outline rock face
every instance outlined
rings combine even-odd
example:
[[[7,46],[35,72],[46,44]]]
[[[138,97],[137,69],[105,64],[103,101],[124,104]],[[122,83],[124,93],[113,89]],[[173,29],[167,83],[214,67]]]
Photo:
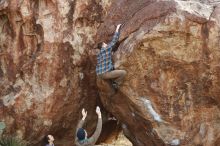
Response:
[[[0,99],[0,119],[1,125],[4,129],[4,135],[15,135],[26,140],[32,144],[38,143],[46,133],[50,133],[54,135],[56,139],[62,139],[69,137],[73,141],[75,127],[81,115],[81,110],[84,106],[89,112],[88,117],[88,122],[92,123],[88,128],[89,132],[96,126],[96,122],[95,110],[95,106],[99,103],[96,85],[94,66],[90,61],[92,56],[89,51],[92,51],[95,43],[94,39],[96,34],[97,28],[101,21],[104,10],[109,4],[93,0],[84,1],[78,0],[36,0],[32,1],[26,0],[1,0],[0,3]]]
[[[85,1],[75,0],[0,0],[0,132],[4,135],[16,135],[32,144],[39,145],[38,143],[46,133],[52,133],[57,139],[73,141],[75,126],[80,118],[80,111],[84,107],[89,111],[86,126],[90,134],[96,125],[95,106],[100,105],[115,116],[122,124],[123,131],[127,138],[136,146],[179,145],[194,146],[198,145],[211,146],[218,145],[220,141],[220,127],[219,123],[220,115],[219,106],[220,76],[219,72],[220,50],[219,40],[220,32],[220,4],[216,1],[186,1],[174,0],[170,1],[154,0],[120,0],[114,1],[102,0],[89,0]],[[128,73],[123,84],[116,93],[107,82],[98,80],[96,85],[95,65],[96,61],[95,55],[97,51],[95,47],[98,42],[103,41],[107,42],[111,39],[115,26],[120,23],[124,23],[121,33],[119,47],[114,56],[115,68],[125,69]],[[107,118],[106,110],[103,114],[104,122]]]
[[[109,143],[111,144],[106,144],[96,145],[99,146],[132,146],[131,142],[127,139],[125,137],[121,132],[117,137],[117,139],[115,139],[111,142]]]
[[[220,84],[219,71],[220,49],[219,51],[220,19],[220,6],[217,1],[205,1],[202,3],[198,1],[146,1],[142,0],[138,1],[130,1],[122,0],[113,3],[105,20],[100,29],[107,28],[120,22],[125,24],[121,32],[120,42],[118,50],[114,55],[114,59],[116,68],[125,69],[128,74],[120,90],[115,92],[108,83],[98,80],[97,84],[99,88],[104,106],[116,116],[121,122],[125,134],[132,142],[136,146],[143,146],[150,145],[154,146],[165,145],[179,145],[194,146],[199,145],[210,146],[219,145],[220,133],[219,117],[220,119],[219,100],[219,86]],[[104,38],[100,36],[107,36],[104,40],[108,40],[112,30],[105,31],[99,31],[100,39]]]

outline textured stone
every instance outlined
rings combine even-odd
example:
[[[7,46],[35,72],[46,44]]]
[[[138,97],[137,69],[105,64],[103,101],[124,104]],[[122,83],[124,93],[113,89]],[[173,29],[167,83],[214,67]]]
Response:
[[[209,146],[219,145],[220,139],[219,134],[220,128],[219,123],[220,81],[219,68],[220,54],[219,50],[220,20],[220,6],[217,0],[201,0],[187,1],[173,0],[167,1],[157,0],[113,0],[89,0],[85,1],[75,0],[0,0],[0,122],[5,123],[3,135],[15,135],[27,141],[33,145],[40,145],[39,142],[45,134],[49,133],[55,136],[57,145],[73,145],[74,132],[78,121],[81,117],[80,112],[84,106],[89,112],[85,127],[90,135],[96,125],[95,105],[102,106],[104,124],[108,121],[108,111],[121,122],[124,135],[136,146],[144,146],[149,145],[156,146],[165,144],[192,146],[200,145]],[[128,73],[122,86],[116,93],[107,82],[98,80],[96,85],[95,65],[96,61],[95,54],[97,53],[96,44],[101,41],[108,42],[112,37],[115,27],[118,23],[123,23],[118,50],[114,55],[115,68],[125,69]],[[99,142],[105,141],[116,128],[107,124],[103,128],[103,134]]]
[[[118,137],[111,142],[107,144],[108,143],[101,144],[96,146],[131,146],[133,145],[129,142],[128,138],[127,140],[126,138],[121,132],[119,136],[118,134]]]
[[[32,144],[37,144],[43,137],[47,133],[53,134],[57,141],[65,139],[73,142],[74,132],[83,107],[89,111],[88,122],[91,123],[87,131],[92,131],[95,127],[96,116],[91,116],[95,114],[95,106],[99,104],[98,95],[96,88],[94,66],[90,60],[89,50],[92,50],[95,43],[94,39],[96,34],[97,28],[102,18],[103,9],[109,4],[93,0],[84,1],[76,0],[37,0],[33,1],[25,0],[1,0],[0,3],[0,99],[0,122],[4,122],[6,126],[3,135],[15,135],[26,140]]]
[[[220,29],[219,20],[219,4],[206,1],[196,1],[132,1],[121,0],[114,3],[109,10],[109,14],[100,28],[106,28],[119,23],[125,23],[122,29],[118,51],[114,55],[114,60],[116,68],[125,69],[128,73],[122,86],[119,91],[115,92],[107,82],[97,81],[102,101],[107,110],[111,111],[123,124],[125,134],[134,145],[140,146],[153,145],[181,145],[192,146],[201,145],[208,146],[219,145],[219,132],[220,128],[219,121],[220,114],[219,105],[219,42]],[[105,41],[109,40],[113,30],[100,31],[98,39]],[[132,6],[127,8],[128,3]],[[121,7],[125,9],[118,9]]]

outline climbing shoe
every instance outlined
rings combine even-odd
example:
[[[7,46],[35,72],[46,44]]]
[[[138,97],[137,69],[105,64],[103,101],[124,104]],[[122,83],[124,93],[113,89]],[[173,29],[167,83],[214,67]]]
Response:
[[[112,86],[114,89],[118,89],[119,87],[118,83],[117,83],[113,81],[112,84]]]

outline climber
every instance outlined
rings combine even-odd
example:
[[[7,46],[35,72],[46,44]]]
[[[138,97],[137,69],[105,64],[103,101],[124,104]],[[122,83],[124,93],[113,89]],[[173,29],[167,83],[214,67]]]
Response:
[[[95,145],[95,144],[99,137],[101,132],[102,126],[102,118],[100,109],[97,105],[96,110],[96,112],[98,116],[98,121],[96,129],[93,135],[89,138],[87,138],[87,133],[82,127],[84,123],[85,119],[87,115],[87,110],[86,112],[84,108],[82,111],[82,116],[83,116],[81,121],[79,122],[77,126],[76,133],[75,144],[78,146],[91,146]]]
[[[53,140],[54,142],[54,137],[51,135],[47,135],[44,137],[44,141],[46,144],[46,146],[54,146]]]
[[[114,70],[114,66],[112,62],[112,49],[114,45],[115,45],[118,40],[119,36],[119,30],[121,26],[121,24],[119,24],[118,26],[117,24],[116,30],[113,37],[112,41],[108,44],[107,44],[103,42],[98,44],[98,49],[99,47],[100,51],[97,56],[97,60],[96,71],[97,76],[102,79],[113,79],[112,81],[112,85],[116,90],[122,82],[122,81],[127,73],[125,70]]]

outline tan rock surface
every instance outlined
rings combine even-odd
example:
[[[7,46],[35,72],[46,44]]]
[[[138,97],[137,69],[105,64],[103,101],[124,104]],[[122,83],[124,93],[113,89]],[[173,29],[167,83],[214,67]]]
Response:
[[[0,126],[0,133],[7,135],[15,135],[37,146],[44,134],[50,133],[54,135],[58,141],[65,141],[67,146],[72,144],[76,125],[80,117],[81,108],[85,107],[89,112],[85,128],[91,133],[96,125],[95,105],[101,105],[99,98],[101,98],[104,124],[108,117],[105,110],[112,113],[122,124],[123,131],[128,139],[136,146],[151,146],[175,144],[190,146],[202,145],[207,146],[219,145],[220,138],[219,134],[220,128],[219,122],[220,116],[219,106],[220,98],[220,73],[220,50],[219,40],[220,32],[220,6],[218,0],[189,1],[173,0],[167,1],[157,0],[119,0],[115,1],[105,0],[89,0],[85,1],[73,0],[0,0],[0,6]],[[124,23],[121,34],[118,51],[113,55],[116,68],[125,69],[128,73],[123,84],[118,92],[114,93],[108,83],[98,80],[96,85],[95,65],[96,61],[95,55],[97,51],[95,47],[98,42],[103,41],[107,42],[111,39],[115,26],[120,23]],[[108,129],[109,124],[103,128],[106,133],[113,129]]]
[[[113,4],[109,11],[115,12],[115,16],[110,14],[106,18],[112,18],[101,26],[104,28],[120,22],[125,24],[120,39],[119,49],[114,56],[116,68],[125,69],[128,73],[124,83],[118,92],[114,92],[108,84],[98,80],[97,82],[101,95],[102,101],[106,108],[123,123],[123,128],[127,136],[135,146],[158,145],[177,145],[194,146],[199,145],[210,146],[219,145],[219,132],[220,128],[219,121],[220,116],[219,112],[219,52],[219,37],[220,33],[219,16],[219,5],[216,1],[215,5],[207,1],[203,2],[199,1],[177,1],[129,1],[133,7],[123,7],[126,9],[117,9]],[[123,0],[117,3],[117,7],[122,7],[128,3]],[[108,36],[111,32],[100,32],[100,36]],[[106,37],[105,40],[110,39]]]
[[[88,123],[91,123],[88,129],[90,131],[95,128],[96,122],[95,110],[95,106],[99,103],[97,90],[96,90],[94,66],[90,60],[89,50],[92,50],[95,43],[94,39],[97,29],[102,18],[102,13],[109,3],[103,3],[93,0],[84,1],[78,0],[0,0],[0,97],[0,121],[6,124],[3,135],[15,135],[34,144],[39,142],[45,134],[50,133],[54,135],[56,139],[64,139],[68,137],[73,138],[76,125],[81,115],[81,110],[84,106],[89,112],[88,119]]]
[[[96,146],[132,146],[131,142],[123,135],[123,133],[122,133],[120,134],[119,134],[117,139],[115,139],[111,142],[107,144],[102,144]]]

